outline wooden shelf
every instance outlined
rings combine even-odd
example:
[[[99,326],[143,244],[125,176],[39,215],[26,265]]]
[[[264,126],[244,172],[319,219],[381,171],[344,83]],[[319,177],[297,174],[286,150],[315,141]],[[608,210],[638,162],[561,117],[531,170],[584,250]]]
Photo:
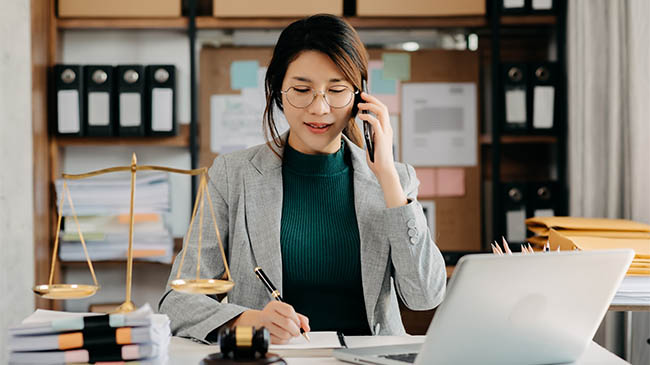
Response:
[[[383,29],[406,28],[417,28],[484,27],[489,25],[485,16],[465,16],[463,17],[372,17],[368,18],[352,17],[345,18],[356,28],[361,29],[379,28]],[[119,18],[115,19],[107,18],[65,18],[57,19],[57,29],[173,29],[185,29],[188,25],[188,17],[178,18]],[[217,18],[209,16],[198,16],[196,20],[197,29],[282,29],[299,18]]]
[[[354,28],[363,29],[379,28],[384,29],[405,28],[409,29],[416,28],[451,28],[455,27],[468,28],[479,28],[489,26],[487,16],[475,16],[437,17],[344,17]],[[177,18],[58,18],[56,22],[58,29],[175,29],[181,30],[188,27],[188,17],[179,17]],[[210,16],[197,16],[196,21],[197,29],[282,29],[300,17],[284,18],[218,18]],[[501,24],[507,26],[548,25],[556,24],[556,15],[529,15],[515,16],[501,16]]]
[[[501,16],[501,25],[512,26],[540,25],[554,25],[557,21],[557,17],[554,15],[523,15],[519,16],[513,15],[507,16]]]
[[[505,135],[500,138],[502,144],[550,144],[557,143],[557,136],[531,135]],[[492,145],[492,135],[480,135],[480,145]]]
[[[189,124],[179,124],[179,134],[175,136],[171,136],[165,137],[161,136],[135,137],[53,137],[55,142],[59,147],[76,146],[106,146],[129,145],[139,145],[177,147],[189,147]]]
[[[56,22],[58,29],[180,29],[185,29],[188,25],[188,18],[184,17],[176,18],[57,18]]]
[[[366,29],[379,28],[383,29],[406,28],[437,28],[460,27],[482,27],[487,25],[487,19],[483,16],[469,16],[465,17],[363,17],[346,17],[345,19],[354,27],[358,29]],[[301,18],[218,18],[206,16],[197,17],[197,28],[202,29],[244,29],[248,28],[257,29],[280,29],[285,27],[294,21]]]

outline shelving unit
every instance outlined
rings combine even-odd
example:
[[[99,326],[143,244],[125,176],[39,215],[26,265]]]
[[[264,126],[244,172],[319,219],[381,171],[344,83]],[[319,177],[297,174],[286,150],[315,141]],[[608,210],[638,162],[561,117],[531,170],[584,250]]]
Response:
[[[547,16],[499,16],[499,1],[492,1],[490,18],[491,40],[490,56],[491,68],[491,119],[492,123],[490,135],[482,135],[480,139],[482,147],[490,147],[489,155],[491,172],[483,175],[491,181],[491,233],[490,237],[499,237],[506,236],[503,195],[503,184],[518,179],[529,181],[536,181],[543,177],[550,181],[550,173],[548,177],[537,171],[532,175],[530,170],[525,174],[517,175],[503,168],[504,155],[513,154],[511,149],[523,144],[531,145],[535,144],[549,146],[555,148],[556,180],[559,190],[559,207],[554,215],[568,215],[568,194],[566,164],[566,132],[567,111],[566,98],[566,53],[565,49],[566,21],[566,2],[555,1],[557,15]],[[502,32],[508,31],[512,34],[511,27],[529,27],[533,29],[517,39],[520,45],[531,41],[525,37],[546,37],[549,29],[539,33],[537,27],[553,28],[559,76],[555,100],[559,102],[553,107],[559,110],[553,122],[557,130],[553,135],[503,135],[502,122],[505,118],[504,104],[503,87],[499,74],[502,61],[545,61],[533,50],[518,56],[518,60],[514,60],[512,49],[505,56],[501,41]]]
[[[119,19],[87,18],[56,19],[53,0],[40,2],[33,2],[32,33],[35,38],[34,53],[34,126],[35,194],[37,198],[36,233],[36,280],[40,282],[47,280],[56,216],[53,183],[59,172],[62,148],[70,146],[137,146],[164,146],[190,148],[194,168],[198,160],[196,101],[199,97],[192,91],[192,120],[190,125],[180,125],[179,136],[148,138],[64,138],[48,135],[47,104],[48,85],[47,76],[50,68],[60,57],[60,32],[68,30],[171,30],[187,33],[191,44],[191,78],[194,82],[196,75],[193,46],[196,32],[202,30],[281,29],[298,18],[253,18],[229,19],[206,16],[184,16],[176,18],[123,18]],[[517,33],[521,28],[534,33],[536,29],[558,29],[558,61],[564,66],[563,38],[565,23],[565,9],[561,9],[559,15],[549,15],[501,16],[493,7],[487,16],[446,17],[375,17],[369,18],[345,17],[355,28],[364,30],[381,29],[461,29],[468,33],[478,33],[480,44],[491,44],[486,48],[480,48],[478,52],[483,52],[482,58],[489,59],[493,76],[498,74],[496,67],[503,53],[501,47],[505,42],[501,37],[501,33]],[[481,102],[491,93],[492,110],[481,113],[480,123],[484,125],[490,113],[493,125],[491,131],[484,131],[479,138],[481,157],[489,163],[484,163],[483,179],[491,181],[494,185],[492,197],[492,229],[494,238],[502,234],[502,223],[495,212],[499,211],[498,185],[506,178],[529,175],[529,171],[515,163],[510,163],[504,155],[504,150],[521,147],[544,150],[557,147],[558,181],[566,183],[566,129],[561,130],[557,136],[547,135],[504,135],[498,128],[499,103],[494,95],[498,95],[498,81],[491,85],[479,85]],[[59,308],[54,302],[46,301],[39,298],[36,304],[42,308]],[[561,106],[563,116],[560,125],[566,125],[566,106]],[[124,263],[110,261],[96,265],[116,266]],[[69,266],[82,265],[75,263],[62,263]],[[566,203],[566,188],[562,199]],[[51,222],[47,226],[41,222]]]

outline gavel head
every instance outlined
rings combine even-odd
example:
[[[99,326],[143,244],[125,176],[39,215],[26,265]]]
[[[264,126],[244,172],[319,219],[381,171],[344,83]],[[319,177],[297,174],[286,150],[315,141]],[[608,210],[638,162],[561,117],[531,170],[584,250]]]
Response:
[[[228,328],[223,329],[219,334],[219,340],[221,352],[224,357],[232,359],[258,359],[265,356],[268,350],[270,341],[270,336],[269,332],[266,328],[262,327],[258,329],[248,326],[237,326],[232,329]]]

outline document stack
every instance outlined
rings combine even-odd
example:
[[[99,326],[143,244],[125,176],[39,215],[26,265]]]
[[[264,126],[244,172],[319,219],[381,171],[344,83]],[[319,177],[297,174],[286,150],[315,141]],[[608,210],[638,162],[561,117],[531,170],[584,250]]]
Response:
[[[14,364],[48,364],[89,363],[115,361],[137,361],[141,364],[165,364],[168,357],[168,348],[171,335],[169,317],[161,314],[154,314],[150,306],[147,304],[132,313],[103,315],[95,313],[75,313],[44,310],[37,310],[20,324],[9,329],[9,363]]]
[[[130,180],[130,175],[124,174],[120,177],[97,177],[81,180],[68,180],[67,183],[81,231],[88,247],[88,253],[92,261],[113,260],[124,260],[127,256],[129,238]],[[173,238],[169,228],[164,222],[165,215],[170,213],[170,187],[168,173],[144,172],[137,174],[134,204],[134,233],[133,248],[134,258],[145,260],[171,263],[173,254]],[[84,261],[85,257],[73,211],[66,198],[63,204],[64,223],[61,232],[61,242],[59,256],[62,261]],[[63,179],[56,182],[57,202],[61,205],[61,194],[63,190]]]
[[[650,225],[627,220],[617,219],[584,218],[570,217],[535,217],[526,220],[528,229],[537,235],[537,239],[547,239],[552,249],[558,247],[562,250],[597,250],[627,248],[634,250],[635,256],[615,297],[613,304],[625,305],[650,305]]]

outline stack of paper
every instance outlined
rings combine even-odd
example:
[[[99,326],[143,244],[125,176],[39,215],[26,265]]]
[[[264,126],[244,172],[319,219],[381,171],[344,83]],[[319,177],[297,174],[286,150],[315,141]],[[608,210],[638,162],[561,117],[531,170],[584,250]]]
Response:
[[[626,276],[622,282],[612,302],[615,305],[650,305],[650,276]]]
[[[9,362],[17,364],[47,364],[90,363],[106,361],[115,361],[138,360],[142,364],[152,364],[165,363],[171,334],[170,330],[169,319],[166,315],[154,314],[149,305],[147,304],[136,311],[126,314],[103,315],[95,313],[74,313],[43,310],[38,310],[24,320],[22,324],[9,329]]]
[[[614,219],[602,219],[567,217],[534,217],[526,220],[528,229],[535,233],[538,240],[549,241],[552,250],[559,246],[561,250],[598,250],[628,248],[634,249],[635,255],[632,263],[626,275],[650,275],[650,225],[626,220]]]
[[[67,181],[68,186],[81,231],[88,246],[88,252],[91,260],[124,260],[127,256],[129,236],[130,174],[122,174],[121,177],[106,177]],[[138,175],[136,182],[134,206],[134,257],[145,260],[171,263],[173,254],[173,238],[169,228],[164,223],[164,215],[170,211],[169,193],[170,189],[168,173],[146,172]],[[85,256],[78,232],[77,222],[73,219],[73,212],[66,198],[63,204],[63,213],[64,217],[59,256],[62,261],[84,261]],[[63,191],[63,180],[57,180],[57,201],[60,205],[60,195]]]

